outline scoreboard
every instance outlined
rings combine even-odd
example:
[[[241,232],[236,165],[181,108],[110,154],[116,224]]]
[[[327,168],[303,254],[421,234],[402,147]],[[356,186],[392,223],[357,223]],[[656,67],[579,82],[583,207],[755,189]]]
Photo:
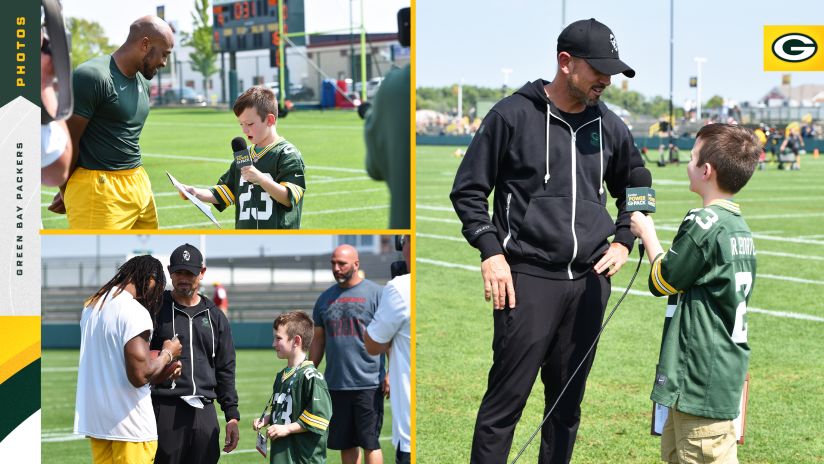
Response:
[[[266,49],[274,49],[278,47],[281,39],[278,27],[278,0],[245,0],[241,1],[215,1],[213,8],[213,38],[216,51],[231,52]],[[283,4],[284,26],[283,33],[305,32],[304,9],[304,0],[280,0]],[[296,36],[290,39],[297,45],[305,45],[305,38],[301,36]]]

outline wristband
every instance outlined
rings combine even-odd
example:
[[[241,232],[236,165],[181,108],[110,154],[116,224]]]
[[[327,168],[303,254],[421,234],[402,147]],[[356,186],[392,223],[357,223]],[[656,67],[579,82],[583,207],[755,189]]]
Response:
[[[174,359],[170,351],[166,349],[162,349],[160,354],[165,353],[169,355],[169,357],[170,361],[167,364],[167,365],[173,362],[174,360]]]

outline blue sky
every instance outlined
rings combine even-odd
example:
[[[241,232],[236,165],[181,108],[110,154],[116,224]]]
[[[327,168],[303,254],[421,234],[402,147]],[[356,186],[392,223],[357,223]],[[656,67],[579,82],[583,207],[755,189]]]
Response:
[[[443,86],[460,82],[499,88],[505,80],[501,68],[513,69],[508,86],[512,88],[539,77],[550,79],[555,75],[555,50],[557,37],[561,30],[561,0],[454,0],[446,1],[418,0],[417,5],[417,86]],[[702,101],[716,94],[738,101],[756,101],[773,87],[780,85],[782,72],[763,72],[763,25],[801,25],[824,24],[821,2],[811,0],[798,0],[790,2],[760,0],[744,1],[674,0],[674,102],[680,106],[686,98],[695,99],[695,90],[688,87],[689,77],[697,75],[694,57],[708,58],[702,69],[703,80]],[[629,88],[650,97],[656,95],[669,96],[669,58],[670,2],[665,0],[566,0],[566,23],[593,17],[609,26],[616,36],[621,58],[638,72],[636,77],[629,80]],[[792,74],[792,84],[824,84],[824,72],[800,72]],[[619,87],[624,76],[615,76],[612,84]]]

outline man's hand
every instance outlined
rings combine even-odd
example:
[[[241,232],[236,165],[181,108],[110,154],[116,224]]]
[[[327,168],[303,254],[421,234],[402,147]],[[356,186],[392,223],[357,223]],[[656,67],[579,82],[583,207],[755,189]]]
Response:
[[[599,274],[603,272],[604,270],[609,269],[607,276],[610,277],[619,271],[628,259],[629,251],[627,247],[619,243],[611,243],[609,248],[605,252],[601,259],[596,264],[594,268],[595,272]]]
[[[223,449],[224,452],[229,453],[237,447],[239,440],[239,434],[238,423],[237,419],[232,419],[227,422],[226,427],[225,445]]]
[[[63,201],[63,192],[58,192],[54,197],[51,204],[48,206],[48,210],[54,213],[59,214],[66,214],[66,209],[65,205]]]
[[[176,365],[176,367],[172,374],[170,376],[168,380],[170,380],[174,381],[182,375],[182,363],[180,360],[176,360],[178,361],[175,361]]]
[[[507,300],[508,298],[510,308],[515,308],[516,304],[515,293],[509,266],[505,258],[501,253],[490,257],[483,261],[481,265],[482,275],[484,283],[484,294],[486,301],[493,300],[493,309],[504,309]]]
[[[262,173],[253,165],[241,167],[241,176],[247,181],[254,184],[258,185],[264,177]]]
[[[382,391],[385,398],[385,399],[389,399],[390,397],[390,387],[389,376],[388,371],[384,377],[384,381],[382,387]]]
[[[267,434],[269,438],[273,440],[284,437],[289,436],[290,432],[287,425],[276,424],[271,426],[267,430]]]

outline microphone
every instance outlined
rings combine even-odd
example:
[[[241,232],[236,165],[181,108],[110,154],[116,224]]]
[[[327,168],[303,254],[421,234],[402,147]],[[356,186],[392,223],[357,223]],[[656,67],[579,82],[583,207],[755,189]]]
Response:
[[[638,167],[631,170],[629,182],[630,187],[626,189],[626,211],[642,211],[645,215],[656,212],[656,207],[655,190],[651,188],[652,178],[650,171],[644,167]],[[643,257],[644,251],[643,242],[639,242],[639,251]]]
[[[231,146],[237,167],[239,169],[246,166],[250,166],[252,164],[252,160],[246,143],[243,137],[235,137],[231,142]]]

